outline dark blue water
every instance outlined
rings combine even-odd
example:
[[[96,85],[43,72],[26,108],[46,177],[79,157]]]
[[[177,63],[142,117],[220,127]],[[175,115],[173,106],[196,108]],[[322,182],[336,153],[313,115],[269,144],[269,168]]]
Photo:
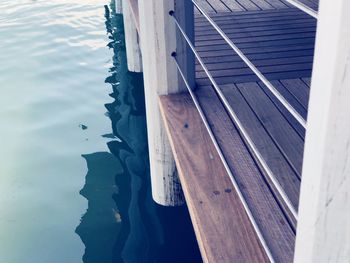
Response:
[[[0,5],[0,186],[0,263],[89,262],[97,263],[112,262],[200,262],[199,252],[186,207],[170,208],[158,206],[152,201],[150,189],[146,126],[142,75],[127,72],[122,20],[120,15],[115,14],[113,6],[108,0],[59,0],[47,1],[15,0],[1,0]]]

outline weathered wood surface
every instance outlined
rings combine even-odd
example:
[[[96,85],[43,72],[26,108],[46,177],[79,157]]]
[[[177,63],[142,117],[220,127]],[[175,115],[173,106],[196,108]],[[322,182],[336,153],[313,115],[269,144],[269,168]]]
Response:
[[[237,12],[225,14],[220,13],[214,16],[214,19],[222,29],[230,38],[258,68],[269,80],[290,79],[297,79],[311,76],[316,27],[316,20],[304,13],[294,8],[289,9],[266,11]],[[202,18],[197,18],[195,30],[196,36],[196,47],[207,66],[218,84],[228,84],[244,82],[258,81],[259,80],[231,48],[213,28],[209,23]],[[295,83],[288,81],[285,84],[304,108],[307,108],[308,91],[298,87],[306,84],[299,79]],[[209,85],[210,82],[201,66],[197,64],[196,69],[196,77],[198,85]]]
[[[231,170],[234,175],[251,210],[253,215],[257,222],[273,255],[277,262],[292,262],[294,247],[294,239],[295,237],[293,227],[289,222],[269,186],[264,175],[257,164],[230,118],[212,89],[205,87],[198,87],[196,94],[212,128],[213,132],[217,139],[229,165]],[[293,181],[293,178],[288,179]]]
[[[189,95],[185,94],[160,96],[160,105],[163,118],[166,125],[168,135],[170,139],[181,181],[203,258],[204,262],[250,262],[269,262],[262,248],[254,230],[236,193],[212,142]]]
[[[196,0],[206,12],[213,13],[218,13],[242,11],[265,10],[282,9],[291,8],[294,6],[286,1],[282,0]],[[318,4],[319,0],[298,0],[313,9],[318,11]],[[198,10],[196,10],[196,14],[200,14]]]
[[[123,12],[124,30],[126,49],[127,60],[128,70],[132,72],[142,72],[142,57],[140,48],[139,33],[139,27],[137,30],[137,20],[135,20],[131,3],[133,1],[127,0],[122,0]]]
[[[136,28],[139,34],[140,32],[140,22],[139,11],[138,0],[127,0],[131,10],[131,14],[132,13]]]
[[[210,262],[232,262],[231,256],[240,254],[243,259],[252,262],[262,257],[261,261],[266,259],[259,246],[251,245],[248,249],[256,249],[253,260],[244,253],[234,237],[238,231],[251,231],[240,212],[242,208],[238,201],[231,203],[234,207],[223,204],[235,195],[225,195],[226,184],[232,187],[225,173],[216,153],[193,105],[188,96],[183,94],[162,97],[161,106],[186,198],[204,259]],[[307,115],[316,28],[316,20],[294,8],[284,0],[196,0],[209,13],[223,30],[266,76],[297,111],[306,119]],[[287,195],[296,210],[298,210],[305,133],[305,129],[301,126],[230,48],[206,20],[197,12],[195,27],[196,46],[201,56],[240,120]],[[196,63],[197,95],[220,146],[269,247],[276,262],[293,262],[296,224],[284,202],[258,163],[244,140],[214,92],[201,66]],[[318,0],[301,0],[317,11]],[[235,228],[238,221],[244,228],[225,233],[232,223]],[[222,214],[231,216],[230,223],[220,216]],[[255,233],[249,232],[249,238],[256,239]],[[214,239],[220,235],[225,237],[223,241]],[[217,219],[218,224],[212,224]],[[243,244],[248,241],[243,239]]]
[[[196,22],[196,47],[204,61],[240,120],[296,210],[298,210],[305,130],[291,115],[251,71],[202,17],[197,17]],[[279,91],[302,116],[306,119],[310,89],[309,87],[312,68],[316,22],[313,18],[294,8],[288,8],[281,10],[255,11],[231,13],[227,12],[215,14],[213,18],[224,31],[253,62],[273,83]],[[196,63],[196,79],[198,86],[196,94],[213,129],[214,133],[237,180],[240,184],[250,207],[277,262],[292,262],[293,258],[296,223],[282,198],[256,161],[211,87],[208,79],[201,66]],[[265,1],[253,1],[257,4],[263,5]],[[217,3],[214,8],[219,9],[224,7]]]
[[[175,163],[171,149],[165,130],[158,105],[158,96],[178,92],[185,89],[185,86],[180,86],[177,69],[170,54],[176,49],[176,31],[175,24],[172,17],[168,15],[169,10],[174,10],[174,0],[163,1],[155,0],[139,0],[140,32],[144,76],[145,96],[150,162],[152,193],[153,198],[158,204],[170,206],[179,205],[183,204],[184,200],[180,183],[177,174]]]
[[[221,87],[224,93],[238,117],[242,122],[256,146],[260,151],[264,159],[269,165],[271,169],[284,189],[297,211],[300,185],[300,172],[293,168],[291,164],[290,157],[295,156],[299,159],[299,153],[293,153],[297,148],[291,147],[286,143],[291,142],[296,142],[302,147],[304,142],[296,135],[294,131],[260,88],[257,83],[246,83],[248,84],[229,85]],[[272,112],[271,116],[266,117],[266,113],[270,113],[269,108]],[[285,139],[281,135],[286,136],[290,135],[291,138]],[[260,109],[267,107],[265,111]],[[293,156],[290,152],[294,154]]]

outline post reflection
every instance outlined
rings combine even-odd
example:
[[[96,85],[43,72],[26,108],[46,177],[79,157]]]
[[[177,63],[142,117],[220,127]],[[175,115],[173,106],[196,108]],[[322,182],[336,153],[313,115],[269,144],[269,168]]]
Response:
[[[107,143],[110,152],[96,153],[82,156],[87,161],[88,171],[86,178],[86,183],[81,193],[88,201],[88,209],[76,230],[86,248],[82,261],[92,263],[127,262],[197,262],[201,261],[193,230],[186,207],[168,208],[159,206],[153,202],[151,195],[148,158],[147,133],[144,100],[144,95],[142,74],[127,72],[126,56],[123,32],[123,20],[121,15],[115,13],[114,2],[109,6],[105,6],[106,30],[110,40],[108,47],[114,51],[113,64],[105,81],[110,84],[113,91],[110,96],[115,100],[111,103],[105,104],[107,111],[106,115],[110,118],[112,126],[112,133],[103,136],[112,140]]]

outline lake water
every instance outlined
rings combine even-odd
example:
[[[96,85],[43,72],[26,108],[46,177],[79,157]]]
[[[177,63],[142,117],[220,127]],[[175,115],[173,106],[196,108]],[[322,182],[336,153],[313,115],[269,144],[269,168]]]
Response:
[[[186,207],[170,208],[158,206],[152,201],[150,189],[146,129],[142,75],[127,72],[123,34],[122,17],[113,11],[113,4],[106,0],[0,0],[0,263],[65,263],[88,262],[94,263],[123,262],[201,262],[200,256]]]

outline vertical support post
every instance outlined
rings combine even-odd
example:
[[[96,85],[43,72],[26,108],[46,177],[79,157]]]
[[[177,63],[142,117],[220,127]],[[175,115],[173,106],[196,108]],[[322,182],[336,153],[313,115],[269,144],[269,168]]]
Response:
[[[185,14],[190,14],[188,18],[193,20],[193,6],[188,6],[190,10],[184,10],[185,4],[176,5],[174,0],[139,0],[140,32],[142,47],[144,79],[147,120],[150,161],[152,189],[153,199],[159,204],[169,206],[174,206],[183,204],[184,200],[182,191],[175,166],[175,162],[162,120],[158,104],[158,96],[185,91],[186,87],[180,81],[175,64],[171,55],[175,50],[181,54],[186,54],[182,49],[183,45],[177,50],[178,44],[178,39],[176,31],[176,27],[172,17],[169,15],[169,11],[176,9],[180,16],[187,17]],[[191,2],[181,0],[178,2]],[[193,22],[189,27],[194,26]],[[189,75],[194,75],[194,72]]]
[[[321,0],[317,34],[315,55],[306,139],[299,211],[299,218],[297,231],[295,263],[350,262],[350,15],[350,0],[335,0],[331,1]]]
[[[122,12],[122,0],[111,0],[114,2],[116,14],[122,14],[123,10]]]
[[[195,56],[188,46],[187,42],[184,39],[180,31],[176,30],[177,47],[176,45],[177,60],[183,71],[188,83],[191,87],[195,88]],[[176,0],[174,6],[175,16],[181,26],[185,31],[187,36],[191,39],[193,44],[195,42],[194,21],[194,7],[192,1]],[[178,75],[179,83],[179,87],[186,87],[180,75]]]
[[[126,51],[128,70],[132,72],[142,72],[142,59],[139,40],[139,36],[136,25],[135,16],[133,13],[131,6],[129,2],[130,0],[122,0],[123,15],[124,25],[124,30],[126,47]]]

